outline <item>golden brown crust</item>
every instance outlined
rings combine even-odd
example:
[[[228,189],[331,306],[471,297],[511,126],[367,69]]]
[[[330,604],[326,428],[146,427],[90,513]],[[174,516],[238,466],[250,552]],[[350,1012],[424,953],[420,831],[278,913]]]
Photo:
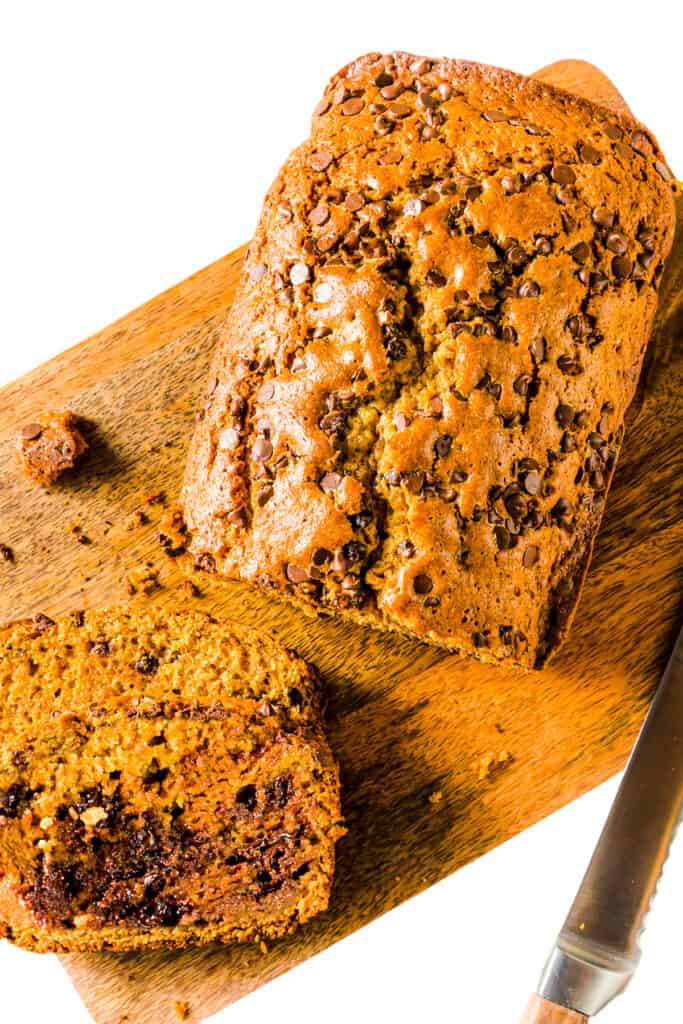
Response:
[[[338,772],[321,727],[319,687],[311,668],[267,636],[221,623],[196,612],[108,609],[53,621],[45,616],[5,627],[0,637],[0,931],[15,942],[37,951],[153,948],[276,937],[286,934],[327,906],[334,870],[334,845],[341,829]]]
[[[187,467],[183,503],[196,554],[228,576],[272,588],[301,603],[495,661],[509,659],[528,666],[541,664],[566,632],[590,554],[654,315],[658,281],[673,238],[672,178],[651,134],[634,120],[523,76],[462,61],[430,60],[400,53],[365,55],[331,79],[314,117],[311,138],[292,153],[268,194],[207,388]]]

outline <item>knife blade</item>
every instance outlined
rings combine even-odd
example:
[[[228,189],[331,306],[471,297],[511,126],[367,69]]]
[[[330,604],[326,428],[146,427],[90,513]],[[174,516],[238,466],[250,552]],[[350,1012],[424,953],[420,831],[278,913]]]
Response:
[[[635,972],[640,956],[639,938],[683,810],[683,631],[682,627],[632,753],[613,804],[587,870],[544,971],[537,992],[545,1006],[563,1007],[586,1017],[594,1016],[625,988]],[[551,1019],[537,1016],[525,1020]]]

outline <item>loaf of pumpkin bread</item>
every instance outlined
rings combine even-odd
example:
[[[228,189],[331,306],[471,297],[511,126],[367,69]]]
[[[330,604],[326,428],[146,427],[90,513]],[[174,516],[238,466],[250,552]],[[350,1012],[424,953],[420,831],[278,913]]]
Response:
[[[656,307],[657,290],[674,229],[673,178],[651,133],[633,119],[519,74],[465,62],[397,54],[363,56],[335,75],[315,109],[310,138],[291,154],[268,194],[210,376],[189,457],[184,492],[185,515],[202,565],[287,595],[298,603],[496,661],[508,659],[525,666],[541,666],[566,633],[598,528]]]
[[[282,936],[327,906],[333,876],[335,841],[341,833],[338,772],[321,728],[319,694],[315,677],[307,665],[268,638],[197,613],[105,610],[53,621],[44,616],[8,626],[0,634],[0,934],[36,951],[152,948]]]

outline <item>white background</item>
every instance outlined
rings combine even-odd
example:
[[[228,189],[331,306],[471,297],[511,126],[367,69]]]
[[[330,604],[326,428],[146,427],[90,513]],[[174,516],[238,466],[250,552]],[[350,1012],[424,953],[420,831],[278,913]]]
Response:
[[[307,134],[308,118],[330,72],[361,52],[401,48],[424,54],[470,58],[529,72],[560,57],[581,57],[597,63],[614,79],[638,116],[656,132],[673,168],[683,174],[680,85],[674,74],[681,56],[672,0],[637,4],[602,2],[562,4],[383,2],[310,3],[100,2],[0,0],[0,383],[13,378],[248,239],[264,192],[288,150]],[[615,790],[613,781],[215,1018],[235,1024],[370,1021],[499,1024],[516,1022],[574,892]],[[681,1020],[674,1003],[680,965],[680,909],[683,905],[683,842],[672,856],[645,939],[644,963],[630,990],[600,1017],[607,1024]],[[90,1020],[55,959],[28,954],[0,946],[2,1021],[80,1023]]]

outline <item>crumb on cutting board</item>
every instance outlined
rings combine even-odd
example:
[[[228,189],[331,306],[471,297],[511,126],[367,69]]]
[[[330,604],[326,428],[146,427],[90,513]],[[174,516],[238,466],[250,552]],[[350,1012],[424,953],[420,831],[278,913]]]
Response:
[[[428,798],[429,803],[434,806],[440,804],[443,798],[443,794],[441,790],[437,789],[430,794]]]
[[[127,593],[132,596],[138,593],[148,595],[156,590],[161,588],[161,583],[159,579],[159,571],[151,565],[142,565],[128,573],[125,580]]]
[[[26,424],[20,429],[17,439],[17,450],[25,477],[32,483],[51,487],[61,476],[64,472],[75,467],[89,446],[82,430],[82,422],[72,411],[49,412],[40,418]]]
[[[125,529],[130,532],[143,526],[149,523],[149,518],[143,510],[138,508],[133,511],[128,517],[125,523]]]
[[[478,776],[479,780],[483,781],[512,761],[514,757],[506,748],[498,753],[488,752],[479,759],[475,766],[475,770]]]
[[[182,1021],[184,1021],[188,1019],[190,1015],[190,1007],[187,1001],[180,1000],[176,1000],[173,1005],[176,1016]]]
[[[4,544],[0,544],[0,560],[11,564],[15,564],[15,558],[14,554],[13,549],[8,546]]]
[[[181,585],[183,590],[189,597],[198,598],[204,597],[201,589],[192,581],[186,578]]]

